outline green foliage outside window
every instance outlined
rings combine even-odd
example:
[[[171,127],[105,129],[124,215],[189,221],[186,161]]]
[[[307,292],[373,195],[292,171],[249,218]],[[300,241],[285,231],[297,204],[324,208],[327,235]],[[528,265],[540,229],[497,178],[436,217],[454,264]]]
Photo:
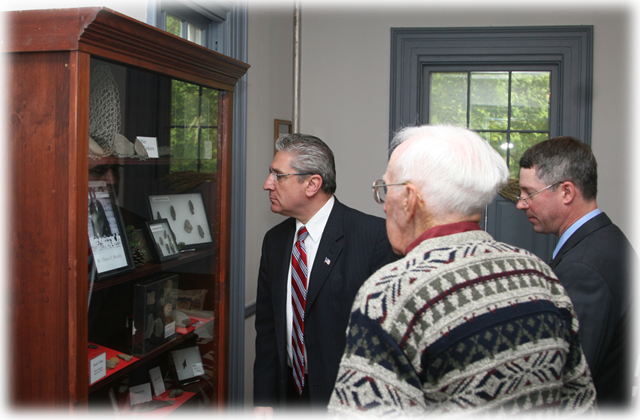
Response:
[[[535,130],[549,132],[550,87],[550,76],[548,72],[527,73],[521,72],[514,72],[512,76],[512,109],[511,126],[512,130]]]
[[[429,108],[430,112],[429,119],[430,123],[435,125],[440,124],[446,124],[467,127],[467,85],[468,73],[440,72],[431,74],[431,87],[429,97]]]
[[[219,91],[173,79],[171,97],[171,125],[170,130],[171,160],[171,172],[189,171],[215,173],[217,169],[218,131],[218,117]]]
[[[191,22],[186,21],[182,19],[167,13],[165,16],[165,30],[170,33],[177,36],[183,37],[197,44],[205,46],[206,29]]]
[[[550,132],[549,116],[550,102],[550,71],[530,71],[510,72],[506,71],[488,72],[431,72],[429,96],[429,123],[434,124],[447,124],[465,126],[479,133],[504,157],[510,169],[511,178],[517,178],[519,170],[518,161],[523,152],[532,145],[549,138]]]
[[[174,35],[178,36],[182,36],[182,21],[178,18],[170,14],[166,14],[165,23],[165,27],[166,31]]]

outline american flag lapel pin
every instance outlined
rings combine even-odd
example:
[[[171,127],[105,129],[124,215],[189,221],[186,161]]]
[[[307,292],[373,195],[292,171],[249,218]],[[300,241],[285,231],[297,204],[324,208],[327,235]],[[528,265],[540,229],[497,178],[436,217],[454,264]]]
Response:
[[[326,265],[330,265],[331,262],[329,258],[327,257],[325,257],[324,262]]]

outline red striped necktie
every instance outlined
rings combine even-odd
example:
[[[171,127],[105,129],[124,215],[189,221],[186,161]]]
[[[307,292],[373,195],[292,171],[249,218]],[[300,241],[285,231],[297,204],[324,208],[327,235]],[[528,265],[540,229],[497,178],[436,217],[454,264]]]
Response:
[[[304,314],[306,305],[307,283],[308,277],[307,256],[304,242],[308,234],[306,227],[302,226],[297,233],[297,239],[293,248],[291,262],[292,266],[291,275],[291,291],[293,315],[292,324],[292,362],[293,378],[299,394],[301,394],[304,387],[305,356],[304,333]]]

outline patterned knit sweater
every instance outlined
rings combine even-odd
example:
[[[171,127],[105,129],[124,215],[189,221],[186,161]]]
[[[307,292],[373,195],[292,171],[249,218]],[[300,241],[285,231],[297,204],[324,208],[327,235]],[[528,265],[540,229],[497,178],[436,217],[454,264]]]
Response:
[[[541,409],[580,412],[588,410],[594,405],[595,391],[589,370],[577,337],[578,322],[569,298],[549,267],[529,252],[496,241],[484,231],[476,230],[424,240],[401,259],[380,269],[363,284],[354,302],[347,334],[347,343],[329,407],[330,412],[341,414],[407,415],[472,410],[511,413]]]

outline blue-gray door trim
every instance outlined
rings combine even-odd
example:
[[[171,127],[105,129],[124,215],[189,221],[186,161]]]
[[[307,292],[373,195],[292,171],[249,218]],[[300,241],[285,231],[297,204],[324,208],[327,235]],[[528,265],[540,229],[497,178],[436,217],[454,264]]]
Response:
[[[229,344],[228,389],[227,398],[230,405],[241,406],[244,402],[244,373],[245,289],[246,195],[246,140],[247,118],[247,75],[245,74],[237,83],[234,90],[234,97],[232,151],[231,225],[230,275],[229,282]],[[223,54],[230,56],[244,62],[248,60],[247,33],[248,29],[247,2],[236,2],[223,27],[224,35]]]

